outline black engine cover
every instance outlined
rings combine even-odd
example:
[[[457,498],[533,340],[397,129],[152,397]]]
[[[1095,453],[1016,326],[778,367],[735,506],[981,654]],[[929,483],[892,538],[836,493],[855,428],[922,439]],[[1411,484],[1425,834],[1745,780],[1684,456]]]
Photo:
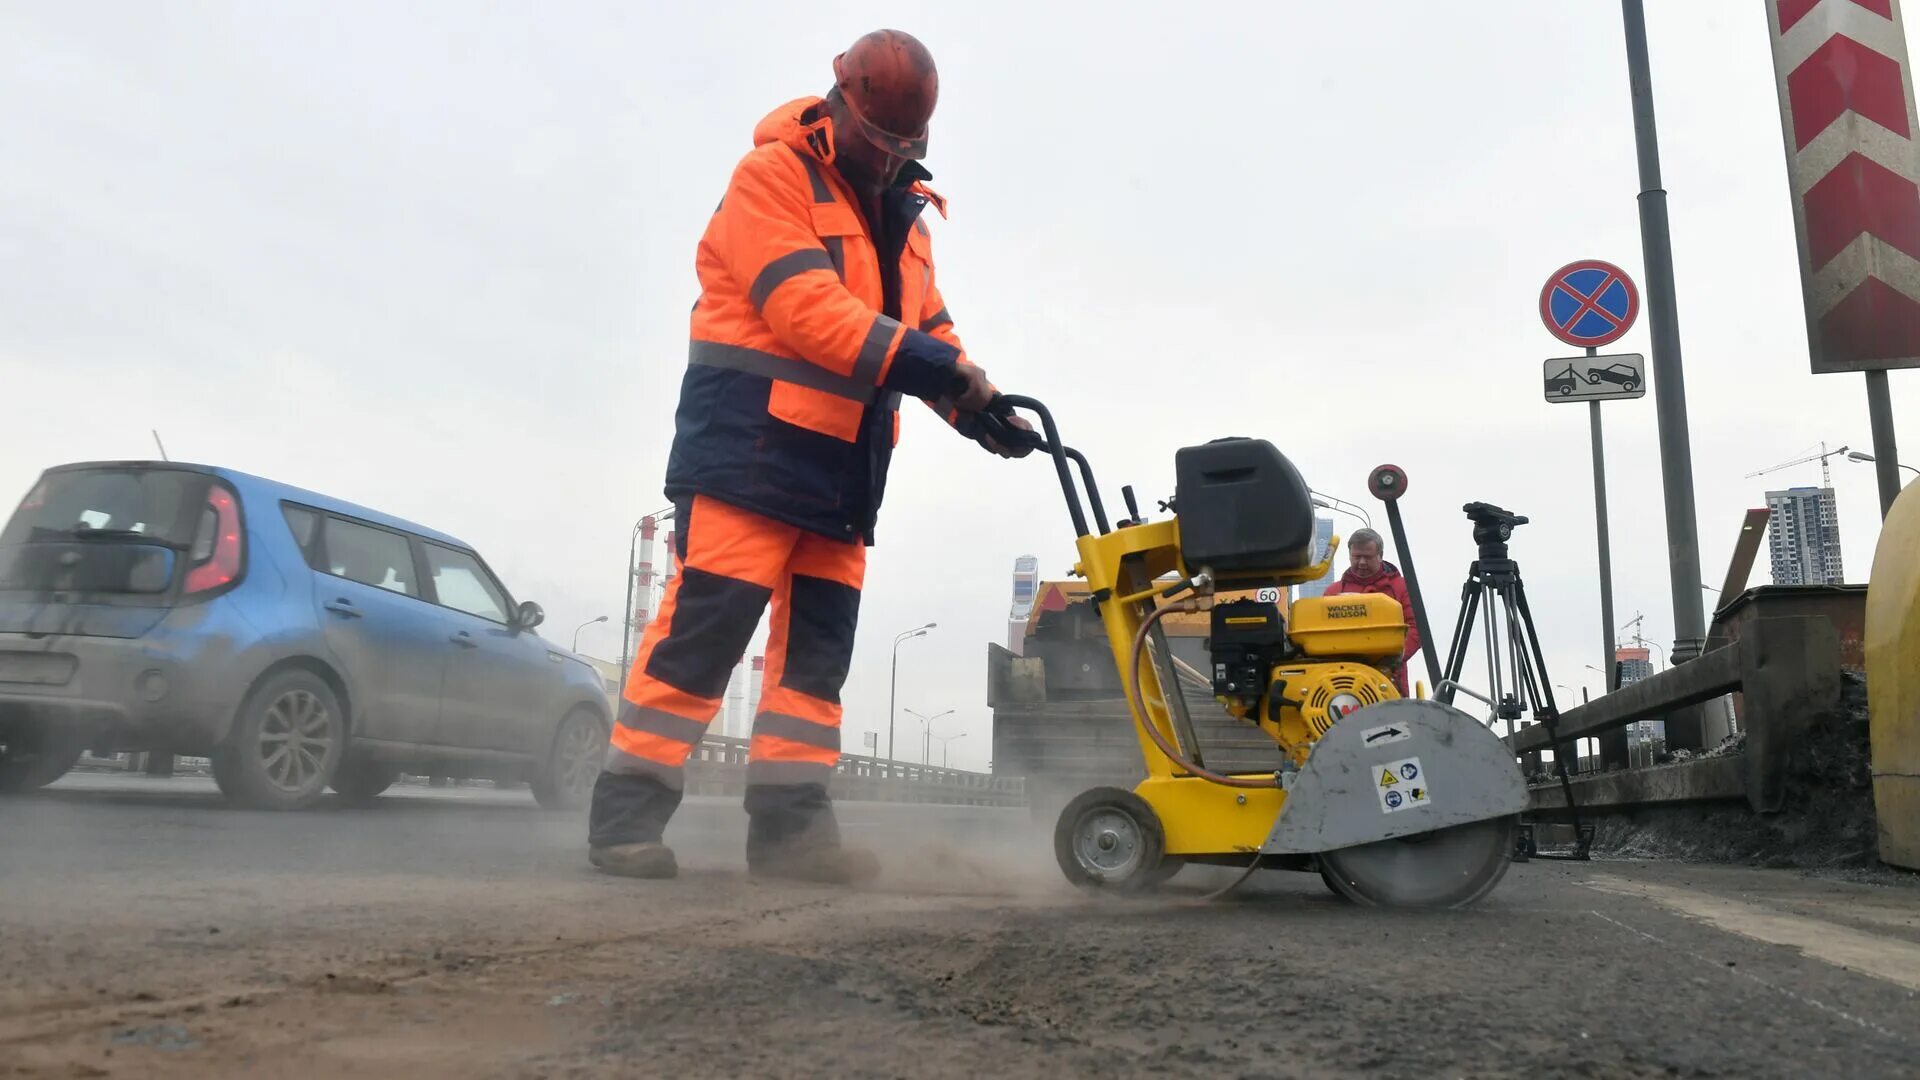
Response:
[[[1299,569],[1312,563],[1314,517],[1307,485],[1295,467],[1269,441],[1235,436],[1176,451],[1176,502],[1183,557],[1188,575],[1210,566],[1218,577],[1247,576],[1249,572]]]

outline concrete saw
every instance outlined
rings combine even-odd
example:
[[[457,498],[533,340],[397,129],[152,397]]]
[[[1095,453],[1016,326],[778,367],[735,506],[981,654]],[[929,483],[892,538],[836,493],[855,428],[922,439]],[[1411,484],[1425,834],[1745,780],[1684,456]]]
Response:
[[[1131,791],[1103,786],[1082,792],[1062,812],[1054,834],[1055,856],[1068,880],[1088,890],[1134,891],[1158,887],[1188,862],[1319,869],[1334,891],[1365,904],[1452,908],[1479,898],[1500,880],[1511,857],[1514,824],[1529,800],[1517,763],[1503,743],[1467,714],[1437,702],[1405,699],[1391,673],[1406,657],[1407,626],[1400,603],[1385,594],[1361,593],[1287,599],[1287,588],[1329,577],[1339,539],[1317,545],[1311,491],[1290,461],[1266,440],[1229,437],[1176,451],[1172,519],[1148,520],[1125,487],[1127,517],[1110,524],[1087,458],[1063,443],[1050,410],[1031,397],[997,396],[977,418],[996,446],[1041,449],[1051,458],[1075,532],[1078,560],[1072,572],[1087,583],[1127,696],[1146,774]],[[1181,691],[1168,629],[1181,620],[1204,629],[1209,690],[1229,715],[1272,740],[1278,753],[1271,771],[1210,768]],[[1016,408],[1036,413],[1043,435],[1011,422]]]

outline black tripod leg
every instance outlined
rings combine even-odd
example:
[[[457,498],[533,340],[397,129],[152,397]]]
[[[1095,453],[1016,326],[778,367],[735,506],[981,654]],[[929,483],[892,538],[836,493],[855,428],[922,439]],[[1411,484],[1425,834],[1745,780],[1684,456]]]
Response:
[[[1576,848],[1574,859],[1587,859],[1591,841],[1591,833],[1584,827],[1566,763],[1567,756],[1558,732],[1558,715],[1546,666],[1522,583],[1517,570],[1508,599],[1510,618],[1517,612],[1531,659],[1532,670],[1528,672],[1528,689],[1535,713],[1545,725],[1555,756],[1556,772],[1575,832]],[[1573,752],[1577,761],[1577,746]]]
[[[1480,601],[1481,585],[1476,570],[1470,570],[1469,577],[1462,589],[1460,611],[1457,618],[1443,679],[1435,685],[1435,700],[1442,704],[1451,705],[1456,692],[1451,684],[1457,682],[1463,670],[1474,617]]]

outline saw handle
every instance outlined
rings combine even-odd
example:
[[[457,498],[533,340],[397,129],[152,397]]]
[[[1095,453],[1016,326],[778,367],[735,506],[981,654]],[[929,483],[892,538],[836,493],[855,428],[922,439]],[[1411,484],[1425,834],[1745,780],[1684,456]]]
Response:
[[[1052,447],[1045,435],[1038,431],[1023,429],[1008,422],[1015,414],[1013,408],[1004,404],[1005,395],[996,395],[983,410],[973,415],[984,435],[1007,449],[1031,449],[1051,453]]]
[[[1069,459],[1076,465],[1101,536],[1112,530],[1088,461],[1080,452],[1063,444],[1051,412],[1037,399],[1016,395],[996,394],[984,409],[973,414],[984,435],[1009,448],[1028,447],[1046,452],[1053,460],[1077,537],[1089,535],[1085,514],[1068,465]],[[1041,421],[1041,432],[1024,430],[1007,422],[1020,408],[1035,413]]]

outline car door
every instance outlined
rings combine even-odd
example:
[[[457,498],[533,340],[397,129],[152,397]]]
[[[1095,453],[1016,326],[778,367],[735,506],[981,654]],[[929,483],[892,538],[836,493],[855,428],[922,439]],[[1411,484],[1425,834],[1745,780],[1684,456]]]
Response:
[[[433,736],[451,646],[441,611],[425,600],[420,571],[408,535],[328,513],[313,551],[316,573],[315,600],[328,645],[343,667],[351,692],[355,734],[369,738],[418,743],[428,743]]]
[[[475,553],[424,540],[421,544],[433,597],[455,627],[436,740],[445,745],[520,753],[535,753],[541,750],[557,716],[548,715],[559,681],[558,665],[543,639],[514,625],[512,600]]]

